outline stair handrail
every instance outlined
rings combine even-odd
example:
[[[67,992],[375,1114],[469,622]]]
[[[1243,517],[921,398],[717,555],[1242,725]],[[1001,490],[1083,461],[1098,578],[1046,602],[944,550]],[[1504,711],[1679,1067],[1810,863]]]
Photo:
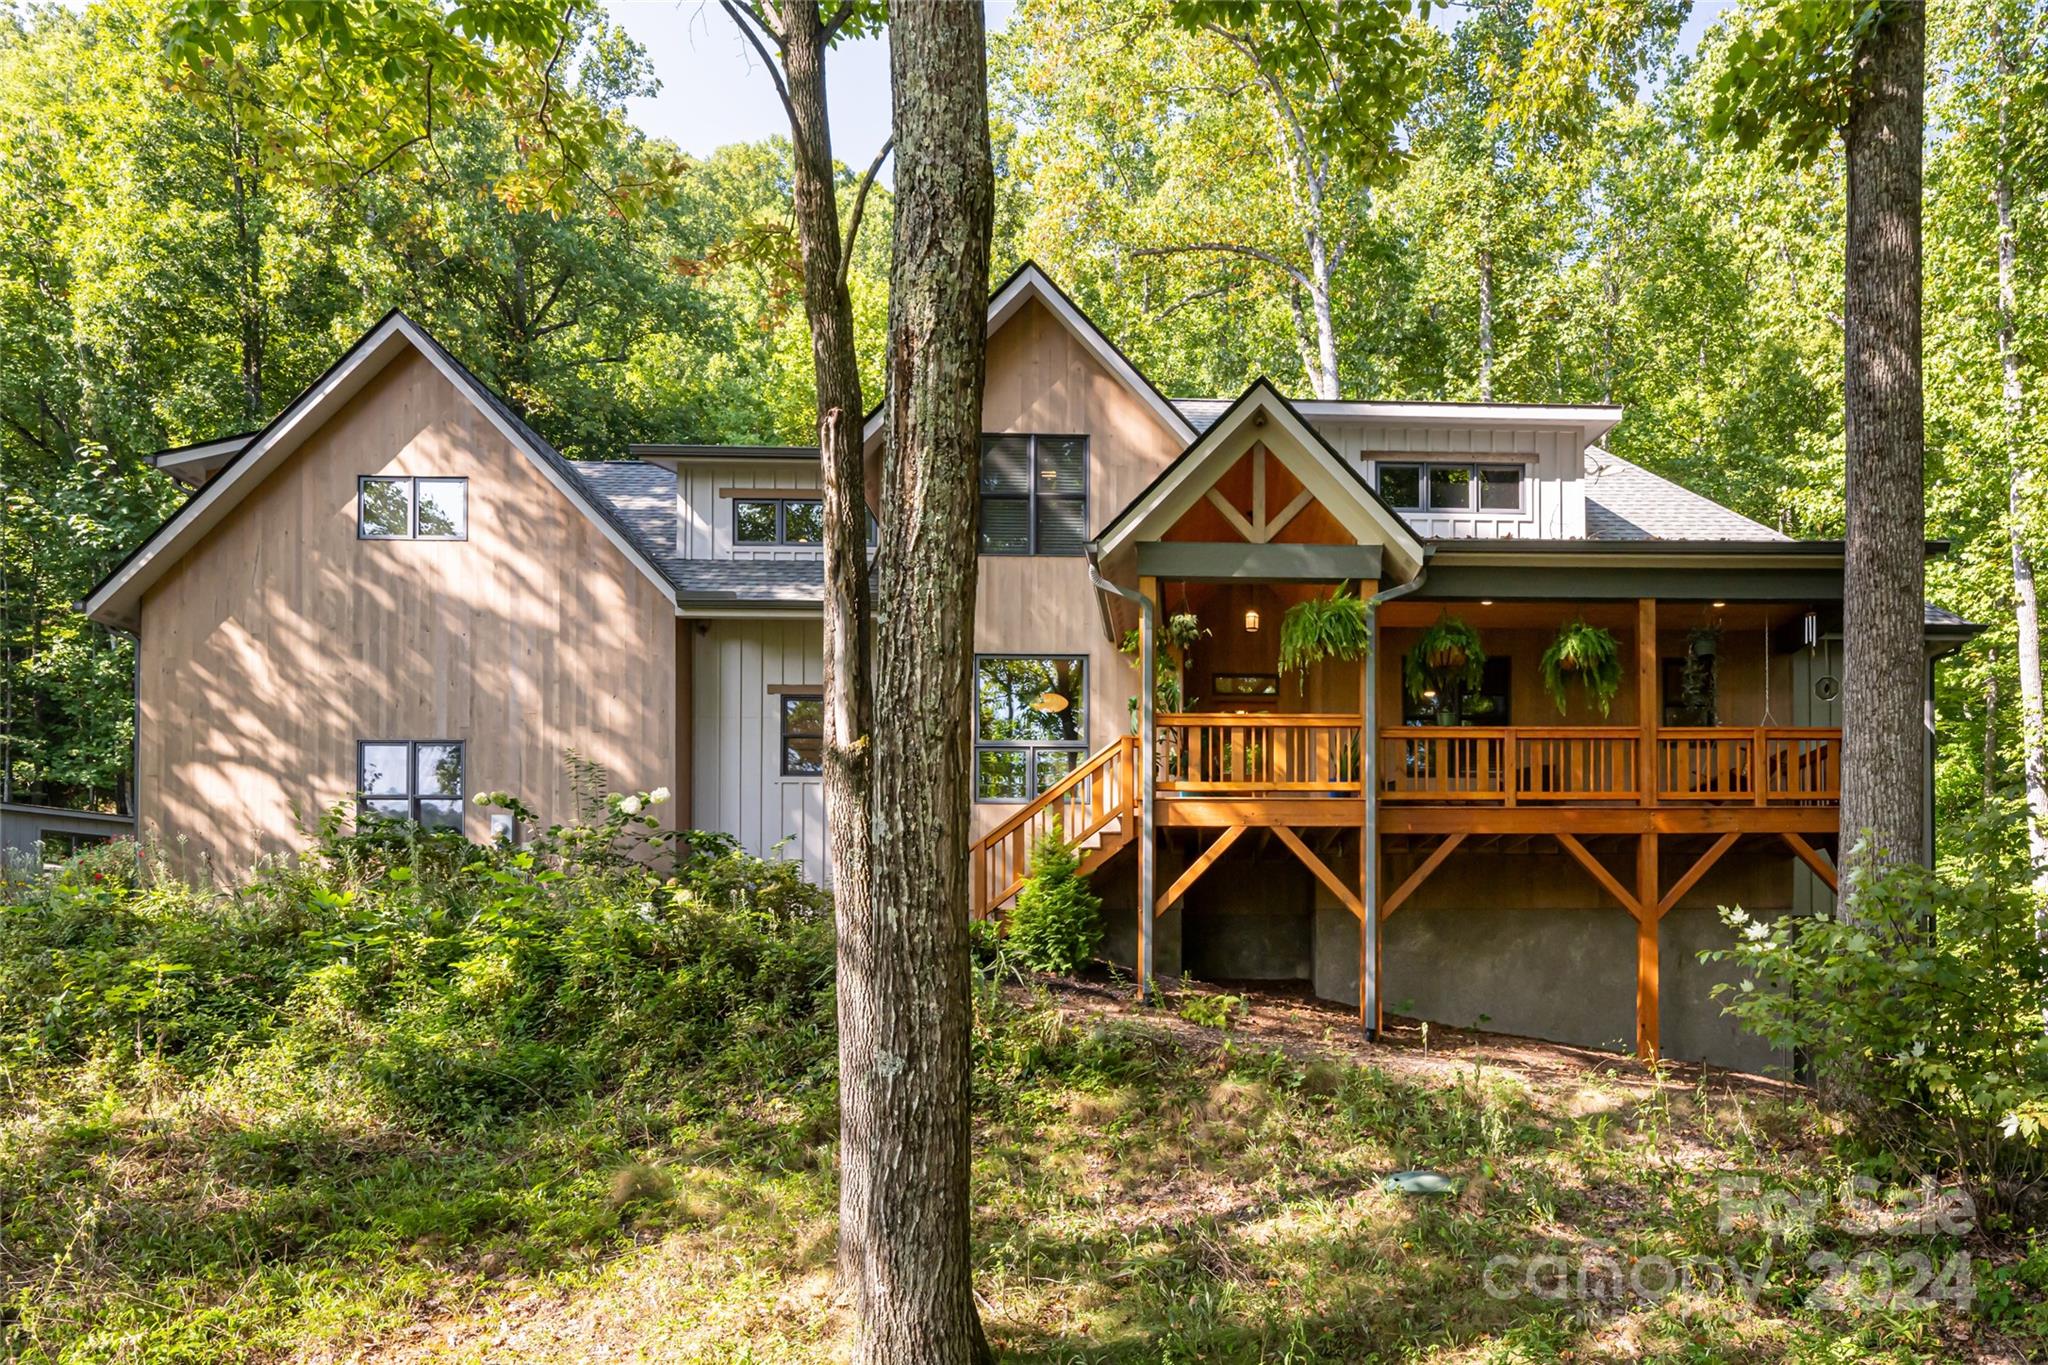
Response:
[[[989,884],[986,861],[993,847],[1014,835],[1091,776],[1100,772],[1119,756],[1129,753],[1138,744],[1138,736],[1125,734],[1111,740],[1053,786],[1046,789],[970,846],[970,864],[973,874],[973,905],[969,908],[973,918],[982,918],[1013,894],[1024,878],[1016,876],[1007,887],[995,888]],[[1135,769],[1126,765],[1120,803],[1112,810],[1105,806],[1105,825],[1110,814],[1122,815],[1128,823],[1137,806]],[[1100,826],[1078,831],[1062,831],[1065,838],[1072,842],[1093,835]]]

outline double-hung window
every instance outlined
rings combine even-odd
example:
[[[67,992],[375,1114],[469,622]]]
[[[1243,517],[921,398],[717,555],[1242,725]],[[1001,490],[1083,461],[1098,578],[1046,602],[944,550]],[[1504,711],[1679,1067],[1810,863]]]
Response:
[[[781,774],[786,777],[808,777],[822,775],[823,701],[820,693],[784,693],[779,696],[781,724]]]
[[[1085,657],[1064,655],[1043,657],[981,656],[976,659],[976,799],[983,801],[1025,801],[1051,787],[1073,770],[1087,755]]]
[[[358,744],[359,771],[358,798],[362,814],[373,819],[409,821],[430,829],[462,830],[463,818],[464,774],[464,744],[452,741],[364,741]]]
[[[1450,512],[1477,510],[1503,512],[1523,511],[1524,468],[1520,465],[1479,464],[1456,462],[1412,462],[1377,460],[1376,485],[1381,497],[1396,510]]]
[[[814,546],[822,544],[823,534],[822,502],[814,498],[743,498],[735,500],[734,543],[741,546],[762,546],[785,545]]]
[[[467,478],[360,476],[358,483],[358,539],[375,540],[465,540],[467,535]]]
[[[985,434],[982,439],[979,532],[979,552],[988,555],[1083,555],[1087,536],[1087,437],[1022,434]]]

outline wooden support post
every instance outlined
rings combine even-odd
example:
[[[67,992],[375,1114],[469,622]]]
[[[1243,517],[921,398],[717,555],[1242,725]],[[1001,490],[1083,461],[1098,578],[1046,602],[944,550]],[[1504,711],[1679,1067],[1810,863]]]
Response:
[[[1463,832],[1449,834],[1404,881],[1402,885],[1385,898],[1380,909],[1381,919],[1391,917],[1420,887],[1465,838]]]
[[[1636,1052],[1645,1061],[1653,1060],[1659,1055],[1661,1044],[1660,995],[1659,876],[1659,835],[1647,832],[1639,837],[1637,855],[1637,1027]]]
[[[1228,828],[1198,857],[1180,875],[1168,889],[1158,897],[1154,914],[1162,914],[1184,895],[1193,885],[1246,831],[1249,826],[1237,825]]]
[[[1839,894],[1838,870],[1822,856],[1814,846],[1798,834],[1781,830],[1780,836],[1797,856],[1826,884],[1830,891]]]
[[[1639,804],[1653,807],[1658,804],[1658,765],[1657,736],[1660,717],[1657,639],[1657,604],[1655,599],[1646,597],[1638,600],[1637,643],[1637,698],[1639,735],[1638,768]]]
[[[1154,988],[1154,914],[1151,902],[1156,884],[1158,850],[1156,812],[1148,798],[1153,775],[1149,770],[1156,751],[1156,677],[1143,675],[1156,669],[1156,639],[1149,661],[1141,651],[1141,723],[1140,748],[1133,772],[1135,780],[1132,800],[1137,813],[1134,832],[1139,839],[1139,894],[1136,898],[1136,951],[1139,1001],[1149,1001]],[[1160,588],[1156,576],[1142,576],[1138,585],[1141,595],[1151,603],[1153,621],[1159,621]],[[1145,669],[1145,662],[1152,662],[1153,670]],[[1146,629],[1141,615],[1140,630]]]

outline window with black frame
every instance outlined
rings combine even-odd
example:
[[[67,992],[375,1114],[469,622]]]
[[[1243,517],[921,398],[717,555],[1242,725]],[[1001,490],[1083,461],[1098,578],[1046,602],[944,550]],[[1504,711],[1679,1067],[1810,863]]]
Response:
[[[1512,724],[1512,658],[1495,654],[1484,661],[1480,686],[1469,691],[1458,688],[1439,690],[1431,687],[1419,698],[1403,687],[1403,722],[1408,725],[1427,726],[1463,725],[1504,726]],[[1404,658],[1403,675],[1407,672]]]
[[[983,435],[980,491],[979,550],[984,555],[1083,555],[1087,538],[1087,437],[1022,434],[987,434]]]
[[[734,510],[734,543],[739,546],[771,546],[775,545],[816,546],[823,544],[823,502],[813,498],[735,499]]]
[[[1088,755],[1084,657],[1078,656],[983,656],[976,659],[976,800],[993,802],[1026,801],[1067,776]]]
[[[372,820],[410,821],[428,829],[462,830],[463,818],[464,744],[452,741],[363,741],[358,745],[359,765],[358,791],[359,813]]]
[[[806,777],[822,775],[823,699],[820,693],[785,693],[780,696],[782,775],[786,777]]]
[[[1435,461],[1425,463],[1383,459],[1375,461],[1376,487],[1384,502],[1401,511],[1458,512],[1462,511],[1517,512],[1525,510],[1523,498],[1524,468],[1518,464],[1483,464]]]

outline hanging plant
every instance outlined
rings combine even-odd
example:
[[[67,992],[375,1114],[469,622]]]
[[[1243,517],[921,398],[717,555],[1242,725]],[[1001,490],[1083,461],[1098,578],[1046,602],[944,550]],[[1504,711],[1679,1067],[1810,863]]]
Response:
[[[1305,689],[1307,670],[1324,659],[1359,660],[1368,653],[1370,637],[1367,603],[1349,591],[1348,584],[1339,586],[1328,598],[1312,597],[1289,608],[1281,621],[1278,672],[1299,674],[1299,685]]]
[[[1175,650],[1185,659],[1189,650],[1202,639],[1212,634],[1192,611],[1172,614],[1158,626],[1155,641],[1155,710],[1163,714],[1178,713],[1193,702],[1183,696],[1174,657]],[[1142,634],[1134,627],[1123,638],[1120,649],[1135,670],[1142,669]],[[1133,734],[1140,729],[1140,697],[1132,696],[1127,701]]]
[[[1613,634],[1603,628],[1592,626],[1580,618],[1565,624],[1539,661],[1539,670],[1545,687],[1562,715],[1567,709],[1569,690],[1575,687],[1606,718],[1622,680],[1623,671],[1619,646]]]
[[[1686,723],[1709,726],[1718,724],[1717,654],[1722,630],[1716,625],[1696,627],[1689,633],[1687,653],[1680,670],[1680,705],[1686,716]]]
[[[1461,619],[1446,612],[1423,633],[1407,656],[1404,668],[1406,686],[1410,698],[1419,701],[1433,691],[1471,690],[1480,686],[1487,657],[1477,631]]]

